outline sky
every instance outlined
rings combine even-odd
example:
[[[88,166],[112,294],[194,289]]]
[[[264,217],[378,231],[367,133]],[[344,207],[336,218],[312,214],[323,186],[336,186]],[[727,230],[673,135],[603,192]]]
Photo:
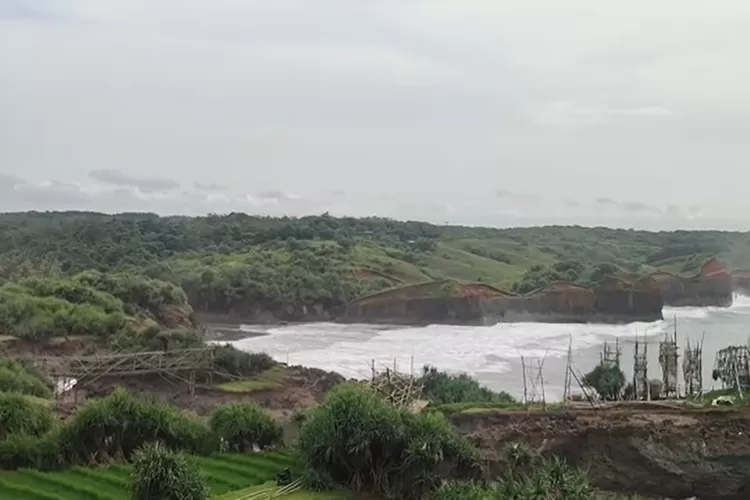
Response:
[[[41,210],[149,211],[163,214],[246,213],[277,215],[369,215],[488,226],[572,224],[658,229],[703,228],[750,230],[750,168],[750,64],[750,2],[743,0],[675,0],[612,2],[597,0],[394,0],[0,0],[0,211]]]

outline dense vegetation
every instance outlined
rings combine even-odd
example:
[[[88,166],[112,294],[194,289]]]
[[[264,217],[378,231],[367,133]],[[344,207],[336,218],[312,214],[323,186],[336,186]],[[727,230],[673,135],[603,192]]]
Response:
[[[505,392],[495,392],[485,387],[481,386],[477,380],[465,374],[452,375],[438,370],[434,367],[424,366],[420,382],[423,387],[423,397],[428,400],[434,405],[440,405],[462,403],[515,403],[515,399],[509,394]]]
[[[732,269],[750,268],[750,234],[712,231],[650,232],[601,228],[553,227],[500,229],[441,226],[418,222],[401,222],[379,218],[335,218],[327,215],[298,218],[253,217],[244,214],[198,217],[159,217],[153,214],[39,213],[0,214],[0,281],[68,275],[94,270],[117,274],[117,281],[128,281],[125,277],[141,274],[178,284],[196,310],[218,312],[246,312],[251,305],[272,310],[304,305],[336,306],[354,297],[391,286],[444,278],[479,281],[524,293],[559,279],[591,285],[616,272],[644,274],[659,268],[680,274],[693,274],[707,257],[715,254]],[[165,293],[178,300],[179,291],[149,293],[147,303]],[[110,282],[107,291],[126,303],[132,301],[111,290]]]
[[[170,283],[130,274],[105,274],[94,270],[67,277],[33,277],[7,282],[0,286],[0,330],[5,334],[24,339],[38,340],[79,335],[87,335],[102,338],[139,331],[149,325],[154,325],[163,320],[164,308],[168,306],[185,306],[188,300],[180,288]]]
[[[374,493],[386,498],[417,499],[439,486],[444,476],[465,477],[478,477],[481,471],[477,453],[468,442],[459,436],[440,413],[412,414],[388,404],[383,398],[366,388],[358,385],[344,385],[333,390],[322,405],[308,415],[301,429],[298,448],[310,485],[328,488],[343,486],[358,492]]]

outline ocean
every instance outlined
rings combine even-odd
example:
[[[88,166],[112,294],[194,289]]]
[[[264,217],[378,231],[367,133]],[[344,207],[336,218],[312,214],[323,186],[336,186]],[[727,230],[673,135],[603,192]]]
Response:
[[[507,323],[484,327],[435,325],[420,327],[398,327],[363,324],[314,323],[265,328],[268,334],[231,342],[239,349],[252,352],[264,351],[278,361],[338,372],[349,378],[365,378],[370,376],[373,361],[378,371],[395,365],[399,371],[418,373],[427,363],[447,372],[471,374],[489,388],[505,391],[519,398],[523,395],[525,377],[527,393],[540,399],[543,395],[547,402],[559,401],[563,396],[568,349],[572,344],[572,365],[584,374],[596,365],[605,342],[614,343],[618,338],[621,350],[621,366],[628,379],[632,378],[635,335],[648,338],[649,378],[661,378],[661,369],[658,363],[658,341],[664,337],[664,332],[672,332],[676,319],[680,359],[679,385],[684,388],[681,371],[683,350],[689,341],[693,346],[703,338],[703,389],[721,388],[721,382],[712,380],[712,372],[717,351],[729,345],[746,345],[750,337],[750,297],[738,296],[730,308],[665,308],[663,321],[619,325],[524,323]],[[253,325],[243,325],[242,330],[255,331]],[[573,381],[572,392],[580,392]]]

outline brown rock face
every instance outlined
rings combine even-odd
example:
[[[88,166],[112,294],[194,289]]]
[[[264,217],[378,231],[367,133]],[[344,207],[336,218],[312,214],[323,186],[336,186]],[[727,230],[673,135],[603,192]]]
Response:
[[[732,277],[723,265],[717,260],[712,258],[707,261],[696,276],[689,278],[679,277],[666,272],[653,273],[649,278],[656,282],[660,290],[665,305],[678,307],[685,306],[692,306],[697,307],[712,306],[727,307],[731,305],[733,300]]]
[[[435,282],[396,289],[365,297],[350,304],[335,313],[336,320],[346,322],[370,322],[404,324],[493,324],[499,322],[533,321],[550,322],[591,322],[614,323],[638,321],[650,321],[661,319],[662,300],[658,289],[653,283],[645,281],[636,284],[614,280],[592,289],[569,283],[558,283],[527,295],[519,296],[482,284],[457,284],[450,282]]]
[[[500,475],[505,467],[505,445],[512,443],[524,443],[544,454],[561,456],[573,464],[586,468],[593,483],[600,489],[616,492],[628,492],[656,498],[698,498],[715,500],[750,499],[750,416],[746,411],[714,412],[698,410],[690,411],[652,408],[587,410],[568,412],[500,412],[456,414],[450,418],[460,432],[477,444],[483,456],[490,464],[489,474],[494,477]]]

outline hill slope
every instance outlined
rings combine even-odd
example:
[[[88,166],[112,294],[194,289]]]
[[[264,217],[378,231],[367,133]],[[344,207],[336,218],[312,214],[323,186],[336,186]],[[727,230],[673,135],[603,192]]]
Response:
[[[254,217],[243,214],[199,217],[160,217],[153,214],[43,213],[0,214],[0,279],[15,279],[27,269],[53,268],[64,275],[89,270],[137,272],[176,283],[184,289],[192,306],[201,311],[224,312],[247,308],[250,303],[269,309],[296,307],[331,307],[365,294],[399,285],[444,279],[476,281],[523,292],[554,278],[589,283],[616,272],[644,274],[660,269],[676,274],[694,274],[707,257],[715,255],[731,269],[750,268],[750,234],[712,231],[655,232],[559,226],[501,229],[435,225],[419,222],[402,222],[379,218],[335,218],[327,215],[299,218]]]

